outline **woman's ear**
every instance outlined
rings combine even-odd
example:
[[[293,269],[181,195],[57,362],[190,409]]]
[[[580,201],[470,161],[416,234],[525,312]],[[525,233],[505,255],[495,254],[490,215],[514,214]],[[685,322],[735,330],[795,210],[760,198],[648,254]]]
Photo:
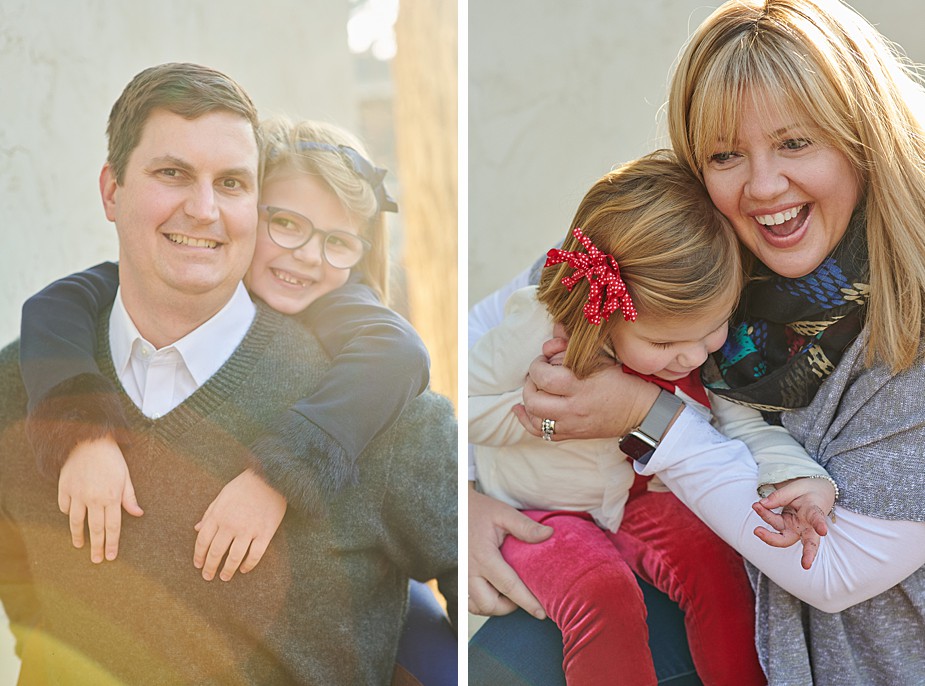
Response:
[[[115,221],[115,214],[116,196],[118,185],[114,174],[108,161],[102,168],[99,179],[99,184],[101,196],[106,216],[109,221]]]

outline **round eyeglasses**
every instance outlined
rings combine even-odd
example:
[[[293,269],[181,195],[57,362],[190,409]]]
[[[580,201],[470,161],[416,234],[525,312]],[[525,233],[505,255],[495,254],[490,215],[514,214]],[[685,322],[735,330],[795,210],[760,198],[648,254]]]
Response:
[[[360,261],[371,246],[370,242],[360,236],[343,230],[325,231],[316,228],[308,218],[294,211],[262,204],[259,208],[266,216],[266,223],[268,234],[272,241],[281,247],[292,250],[305,246],[316,234],[322,238],[322,256],[327,263],[336,269],[350,269]]]

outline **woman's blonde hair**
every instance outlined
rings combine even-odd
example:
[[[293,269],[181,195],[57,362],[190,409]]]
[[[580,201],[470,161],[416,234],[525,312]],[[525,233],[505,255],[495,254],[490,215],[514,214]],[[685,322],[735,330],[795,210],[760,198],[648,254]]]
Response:
[[[714,207],[703,185],[665,149],[625,164],[598,180],[581,201],[562,247],[566,250],[585,251],[571,231],[576,227],[603,253],[613,255],[639,316],[671,320],[695,316],[727,300],[732,308],[743,284],[738,241],[724,216]],[[618,311],[598,327],[586,320],[583,310],[589,294],[589,280],[583,279],[570,290],[560,282],[573,272],[567,263],[544,269],[537,295],[555,321],[562,324],[571,337],[564,363],[581,379],[594,371],[599,364],[601,351],[609,349],[611,328],[622,314]]]
[[[683,51],[671,83],[668,107],[668,124],[672,144],[681,161],[699,176],[719,140],[734,141],[740,124],[744,95],[767,108],[768,103],[813,127],[821,143],[841,151],[853,163],[862,185],[862,203],[866,208],[871,291],[868,313],[868,363],[881,359],[895,371],[907,368],[918,359],[925,318],[925,132],[922,119],[925,95],[912,66],[900,52],[855,11],[836,0],[732,0],[724,4],[700,25]]]
[[[368,161],[368,154],[358,139],[348,132],[330,123],[308,120],[293,122],[283,116],[260,122],[260,187],[275,177],[297,173],[303,173],[317,177],[336,195],[347,212],[361,220],[361,236],[370,241],[371,247],[359,264],[353,268],[362,271],[365,282],[373,288],[385,303],[388,299],[389,263],[389,241],[387,227],[376,189],[365,176],[361,175],[348,155],[340,150],[341,146],[352,149]],[[313,143],[331,147],[312,147]]]

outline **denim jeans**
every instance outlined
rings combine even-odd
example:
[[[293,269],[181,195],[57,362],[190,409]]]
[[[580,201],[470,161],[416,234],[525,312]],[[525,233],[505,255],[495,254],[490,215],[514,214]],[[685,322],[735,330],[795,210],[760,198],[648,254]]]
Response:
[[[551,619],[540,622],[520,610],[509,615],[490,618],[469,641],[468,656],[469,686],[566,686],[562,668],[563,646],[561,633]],[[650,647],[659,684],[666,686],[702,686],[696,674],[686,640],[683,612],[667,596],[639,579],[648,612],[647,620]]]

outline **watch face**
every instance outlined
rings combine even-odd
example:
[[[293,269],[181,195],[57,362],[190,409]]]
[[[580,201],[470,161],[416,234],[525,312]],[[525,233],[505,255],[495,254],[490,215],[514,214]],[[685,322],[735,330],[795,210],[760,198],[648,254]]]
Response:
[[[651,455],[654,451],[654,447],[637,434],[633,432],[627,435],[620,441],[619,446],[622,451],[631,458],[643,463],[647,462]]]

